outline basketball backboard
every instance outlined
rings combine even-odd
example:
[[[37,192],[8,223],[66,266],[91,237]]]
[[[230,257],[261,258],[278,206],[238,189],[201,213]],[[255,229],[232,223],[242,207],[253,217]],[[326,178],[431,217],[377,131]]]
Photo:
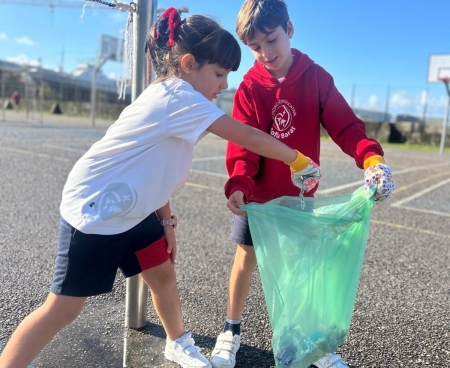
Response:
[[[99,53],[100,58],[106,58],[113,61],[123,62],[124,40],[114,37],[102,34],[100,38]]]
[[[427,79],[428,83],[442,83],[444,79],[450,79],[450,54],[431,54],[429,58],[428,75]]]

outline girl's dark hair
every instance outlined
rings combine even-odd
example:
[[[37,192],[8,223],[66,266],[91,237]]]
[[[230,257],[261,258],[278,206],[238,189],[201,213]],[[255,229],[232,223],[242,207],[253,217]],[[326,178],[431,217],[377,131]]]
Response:
[[[282,0],[246,0],[238,13],[236,25],[236,32],[239,38],[244,44],[253,39],[258,31],[268,34],[280,25],[287,33],[287,22],[289,21],[289,17],[286,3]]]
[[[178,11],[174,8],[168,8],[158,19],[150,29],[146,47],[149,52],[154,70],[159,80],[165,79],[180,72],[180,62],[182,57],[186,54],[192,54],[201,68],[206,64],[218,64],[221,68],[236,71],[240,65],[241,55],[241,51],[238,43],[232,34],[225,30],[214,20],[206,16],[200,15],[192,15],[181,21]]]

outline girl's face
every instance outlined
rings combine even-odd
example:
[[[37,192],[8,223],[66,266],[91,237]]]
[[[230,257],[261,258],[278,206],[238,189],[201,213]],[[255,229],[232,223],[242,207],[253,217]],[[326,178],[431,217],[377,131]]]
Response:
[[[284,30],[282,26],[279,26],[268,34],[266,34],[260,31],[257,31],[254,38],[248,41],[247,44],[256,60],[265,66],[266,69],[277,79],[285,77],[293,61],[293,57],[290,46],[290,40],[293,35],[293,28],[292,24],[289,20],[287,23],[287,31]]]
[[[189,74],[184,74],[183,79],[190,83],[196,91],[200,92],[204,96],[211,101],[219,96],[223,90],[228,88],[227,78],[230,70],[222,68],[216,64],[206,64],[200,68],[194,67]]]

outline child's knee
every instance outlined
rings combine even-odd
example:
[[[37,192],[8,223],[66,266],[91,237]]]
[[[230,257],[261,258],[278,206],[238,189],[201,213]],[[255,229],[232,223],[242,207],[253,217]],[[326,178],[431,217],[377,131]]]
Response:
[[[83,297],[74,297],[54,294],[50,293],[47,299],[44,303],[41,308],[51,317],[63,323],[68,324],[74,321],[80,314],[84,306],[85,302],[87,298]]]
[[[169,260],[163,264],[153,268],[147,270],[142,272],[142,275],[147,284],[153,292],[159,293],[177,286],[176,277],[174,269],[172,262]]]
[[[236,254],[236,260],[239,265],[243,268],[252,268],[252,269],[256,267],[256,255],[253,246],[238,245],[238,246]]]

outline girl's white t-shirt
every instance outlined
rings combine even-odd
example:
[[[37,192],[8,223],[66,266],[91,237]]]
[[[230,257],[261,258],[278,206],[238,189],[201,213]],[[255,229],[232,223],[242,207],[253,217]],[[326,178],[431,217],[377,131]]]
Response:
[[[194,146],[207,134],[206,129],[215,121],[225,113],[191,86],[188,82],[174,77],[160,83],[149,85],[137,99],[123,111],[118,119],[107,131],[104,137],[93,145],[77,162],[70,173],[62,194],[62,201],[60,207],[61,216],[73,227],[84,233],[106,235],[117,234],[129,230],[153,212],[166,204],[174,193],[181,188],[187,180],[191,166]]]

